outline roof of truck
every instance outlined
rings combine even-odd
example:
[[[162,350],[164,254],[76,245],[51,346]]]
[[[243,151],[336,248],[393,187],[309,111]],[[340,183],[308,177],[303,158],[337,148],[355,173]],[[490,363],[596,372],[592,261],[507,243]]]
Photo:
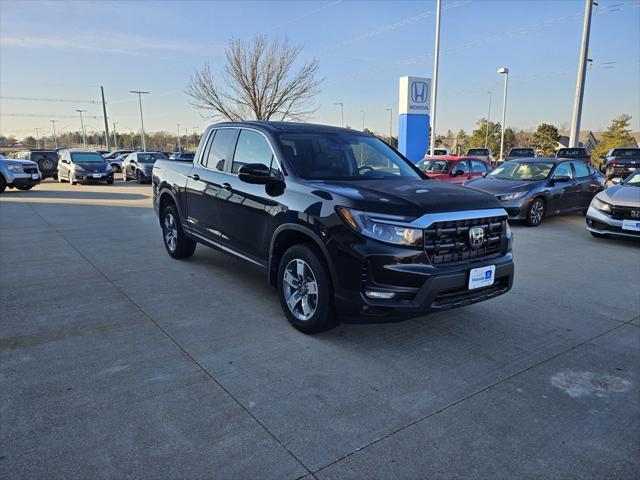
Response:
[[[223,122],[210,125],[210,127],[232,126],[235,127],[255,127],[267,130],[273,133],[313,132],[346,133],[368,135],[368,134],[355,129],[343,128],[333,126],[298,122],[250,121],[244,121],[240,122]]]

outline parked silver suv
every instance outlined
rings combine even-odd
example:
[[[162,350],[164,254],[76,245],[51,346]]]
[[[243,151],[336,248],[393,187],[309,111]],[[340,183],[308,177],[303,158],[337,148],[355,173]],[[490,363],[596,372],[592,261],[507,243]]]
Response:
[[[41,175],[38,169],[38,165],[34,162],[29,160],[19,160],[7,159],[0,154],[0,193],[4,192],[6,188],[16,188],[20,190],[28,190],[40,182]]]

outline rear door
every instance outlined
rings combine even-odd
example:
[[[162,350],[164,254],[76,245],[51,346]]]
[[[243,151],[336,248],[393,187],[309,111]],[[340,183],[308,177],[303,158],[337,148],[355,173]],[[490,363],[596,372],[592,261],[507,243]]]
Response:
[[[186,225],[196,234],[209,240],[219,243],[223,240],[220,230],[219,204],[221,192],[228,175],[225,171],[225,165],[232,158],[233,150],[238,133],[238,128],[220,128],[210,131],[206,144],[190,172],[186,185],[187,197],[187,214]]]
[[[588,208],[593,197],[599,190],[600,186],[588,166],[584,163],[580,161],[572,162],[575,175],[575,180],[579,189],[579,193],[577,198],[578,202],[576,206],[584,209]]]

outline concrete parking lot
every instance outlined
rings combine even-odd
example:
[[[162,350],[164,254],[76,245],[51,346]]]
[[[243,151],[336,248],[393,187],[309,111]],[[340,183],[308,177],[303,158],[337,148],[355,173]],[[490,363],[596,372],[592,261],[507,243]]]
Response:
[[[250,266],[200,245],[189,261],[174,261],[164,251],[159,226],[151,205],[151,187],[117,181],[113,186],[71,186],[48,181],[28,192],[8,191],[0,197],[0,478],[8,478],[309,478],[633,478],[640,470],[640,251],[638,242],[594,239],[585,231],[583,216],[549,219],[536,229],[515,225],[516,280],[513,292],[488,302],[395,324],[343,325],[328,333],[308,337],[291,328],[281,312],[275,290]]]

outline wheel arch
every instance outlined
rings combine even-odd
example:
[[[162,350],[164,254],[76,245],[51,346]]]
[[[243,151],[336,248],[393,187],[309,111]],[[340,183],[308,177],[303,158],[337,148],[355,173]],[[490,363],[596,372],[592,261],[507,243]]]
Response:
[[[315,246],[320,252],[324,262],[328,269],[333,286],[337,286],[337,276],[334,265],[330,260],[330,255],[326,246],[315,232],[309,228],[298,224],[283,224],[276,229],[274,233],[270,244],[268,268],[267,272],[269,285],[277,286],[277,273],[280,260],[287,249],[294,245],[298,244],[309,243]]]

